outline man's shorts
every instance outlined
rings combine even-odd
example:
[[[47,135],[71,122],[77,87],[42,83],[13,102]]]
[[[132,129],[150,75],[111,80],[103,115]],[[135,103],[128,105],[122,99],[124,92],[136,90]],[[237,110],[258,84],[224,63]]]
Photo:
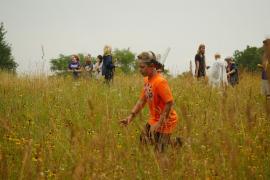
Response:
[[[141,143],[146,144],[153,144],[158,152],[163,152],[165,147],[166,146],[170,143],[170,138],[171,134],[167,134],[158,132],[150,132],[150,128],[151,128],[150,124],[147,123],[145,126],[144,130],[141,132],[140,139]]]

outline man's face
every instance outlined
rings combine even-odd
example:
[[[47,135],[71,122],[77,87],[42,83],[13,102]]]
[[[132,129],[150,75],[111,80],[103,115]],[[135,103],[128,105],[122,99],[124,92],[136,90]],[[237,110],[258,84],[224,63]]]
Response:
[[[149,75],[153,72],[153,67],[151,66],[146,66],[148,65],[140,60],[139,61],[139,70],[141,74],[145,77]]]
[[[205,54],[205,46],[204,46],[200,48],[200,52],[203,54]]]

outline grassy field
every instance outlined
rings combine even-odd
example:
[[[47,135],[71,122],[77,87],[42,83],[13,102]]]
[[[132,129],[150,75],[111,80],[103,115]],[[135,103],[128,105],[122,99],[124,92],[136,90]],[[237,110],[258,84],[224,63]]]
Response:
[[[17,77],[4,73],[0,73],[0,179],[199,179],[270,179],[270,119],[267,113],[265,99],[260,93],[260,75],[242,74],[240,84],[235,88],[229,87],[225,92],[221,92],[208,86],[205,82],[199,82],[187,76],[169,79],[169,83],[173,92],[175,103],[174,107],[180,118],[178,126],[173,136],[180,136],[184,143],[182,148],[176,149],[168,148],[166,153],[157,155],[152,147],[141,147],[139,143],[139,134],[147,120],[147,108],[126,128],[119,125],[119,120],[126,117],[135,103],[142,87],[142,79],[140,75],[116,76],[113,84],[110,88],[100,81],[85,79],[75,82],[71,78]]]

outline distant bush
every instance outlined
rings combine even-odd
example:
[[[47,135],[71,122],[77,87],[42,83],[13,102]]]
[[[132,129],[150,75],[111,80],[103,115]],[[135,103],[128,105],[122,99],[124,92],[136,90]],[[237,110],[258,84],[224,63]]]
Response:
[[[263,50],[262,48],[247,46],[247,48],[242,51],[236,50],[234,53],[234,57],[235,61],[239,66],[248,70],[249,71],[253,71],[257,69],[257,64],[261,63],[262,53],[263,55]]]

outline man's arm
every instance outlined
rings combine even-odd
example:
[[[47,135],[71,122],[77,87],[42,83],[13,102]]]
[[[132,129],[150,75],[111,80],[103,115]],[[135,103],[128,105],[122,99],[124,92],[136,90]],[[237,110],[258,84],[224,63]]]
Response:
[[[169,101],[171,102],[167,102],[165,105],[164,110],[160,117],[160,120],[159,120],[162,126],[163,123],[165,123],[169,116],[171,109],[173,105],[173,101]]]
[[[227,75],[230,75],[236,72],[234,68],[233,70],[227,73]]]
[[[198,77],[199,63],[199,61],[195,60],[195,76]]]
[[[159,128],[165,123],[166,123],[167,120],[169,116],[171,109],[173,105],[173,101],[169,101],[171,102],[167,102],[165,105],[164,110],[160,116],[159,120],[155,125],[151,126],[151,132],[152,132],[156,131]]]
[[[124,125],[128,125],[136,116],[141,110],[145,105],[146,104],[146,100],[144,97],[143,99],[139,99],[135,105],[132,109],[131,113],[130,114],[127,118],[120,121],[120,123],[122,123]]]
[[[262,67],[266,72],[268,64],[268,60],[265,54],[262,59]]]

